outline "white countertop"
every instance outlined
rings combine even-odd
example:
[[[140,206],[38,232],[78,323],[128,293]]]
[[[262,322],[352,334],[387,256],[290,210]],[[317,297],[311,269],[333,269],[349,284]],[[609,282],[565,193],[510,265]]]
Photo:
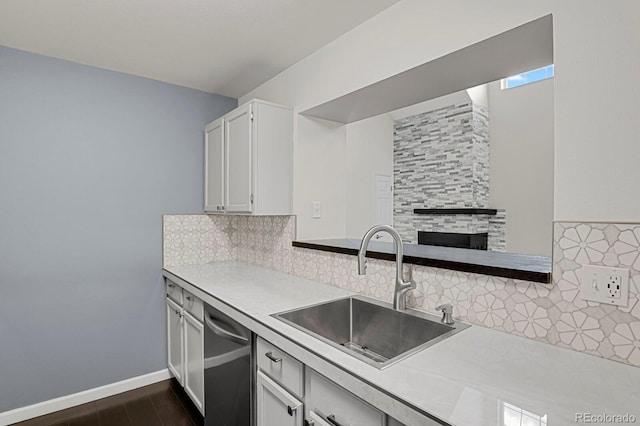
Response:
[[[224,262],[165,268],[165,276],[176,277],[190,285],[190,290],[213,306],[237,311],[235,317],[251,329],[368,402],[407,424],[425,425],[427,413],[456,426],[505,425],[504,415],[546,416],[547,426],[576,424],[576,413],[589,413],[593,415],[634,415],[640,424],[640,368],[630,366],[473,325],[467,329],[383,370],[379,370],[321,341],[270,316],[275,313],[350,295],[349,291],[242,262]],[[400,406],[397,401],[407,405],[410,409]]]

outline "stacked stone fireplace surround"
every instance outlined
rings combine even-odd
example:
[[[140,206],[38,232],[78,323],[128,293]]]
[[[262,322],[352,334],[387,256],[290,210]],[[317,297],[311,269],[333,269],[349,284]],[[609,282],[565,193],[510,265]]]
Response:
[[[413,212],[417,209],[489,208],[489,123],[488,108],[470,101],[399,119],[394,122],[394,225],[406,242],[417,243],[418,231],[464,233],[488,233],[488,250],[505,251],[505,233],[506,211],[500,209],[496,215],[477,214],[435,215],[420,215]]]

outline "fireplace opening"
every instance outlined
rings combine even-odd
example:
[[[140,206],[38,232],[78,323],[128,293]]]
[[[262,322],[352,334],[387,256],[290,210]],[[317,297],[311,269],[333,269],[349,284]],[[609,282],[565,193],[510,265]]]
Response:
[[[481,250],[487,250],[488,237],[488,233],[460,233],[436,232],[418,231],[418,244],[448,247],[463,248]]]

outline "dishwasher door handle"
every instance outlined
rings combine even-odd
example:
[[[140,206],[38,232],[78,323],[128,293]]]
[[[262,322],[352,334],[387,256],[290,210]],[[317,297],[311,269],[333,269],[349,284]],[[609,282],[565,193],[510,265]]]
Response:
[[[243,336],[227,330],[218,323],[209,313],[205,313],[205,321],[208,327],[217,335],[231,341],[244,345],[248,345],[249,339]]]

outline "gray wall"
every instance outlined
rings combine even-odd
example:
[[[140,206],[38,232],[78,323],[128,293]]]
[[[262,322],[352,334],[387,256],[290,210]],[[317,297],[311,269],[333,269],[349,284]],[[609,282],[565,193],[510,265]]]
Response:
[[[165,213],[197,213],[203,210],[203,126],[238,105],[236,100],[111,71],[99,69],[0,47],[0,412],[122,380],[166,368],[165,305],[161,269],[161,215]]]

